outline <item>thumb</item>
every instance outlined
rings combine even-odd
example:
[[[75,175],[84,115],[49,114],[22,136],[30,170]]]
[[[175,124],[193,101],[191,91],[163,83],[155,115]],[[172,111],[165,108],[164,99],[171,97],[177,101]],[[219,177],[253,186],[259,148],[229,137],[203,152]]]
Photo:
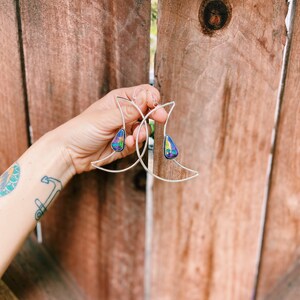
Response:
[[[119,107],[111,109],[105,112],[105,121],[106,125],[112,129],[116,129],[122,126],[123,124],[123,120],[122,115],[123,115],[125,123],[130,123],[136,121],[140,118],[142,117],[138,110],[134,105],[129,102],[128,102],[121,104],[119,109]],[[143,103],[140,102],[140,103],[136,105],[142,110],[143,110]]]

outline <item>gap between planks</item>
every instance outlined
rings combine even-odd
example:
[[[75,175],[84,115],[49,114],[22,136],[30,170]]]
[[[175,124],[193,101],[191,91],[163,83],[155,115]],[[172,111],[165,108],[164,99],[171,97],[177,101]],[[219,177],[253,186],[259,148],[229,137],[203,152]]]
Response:
[[[20,59],[22,80],[24,99],[24,107],[26,124],[27,140],[28,146],[29,148],[32,144],[33,140],[32,139],[32,134],[30,118],[29,110],[28,95],[27,87],[26,70],[25,61],[24,50],[23,39],[22,24],[20,8],[20,2],[21,1],[17,0],[15,2],[16,11],[16,15],[18,32],[19,45]]]
[[[144,300],[151,300],[151,290],[152,268],[151,260],[152,256],[152,247],[153,225],[153,189],[154,179],[151,174],[147,173],[146,182],[146,196],[145,219],[145,241],[144,264]],[[154,144],[154,139],[150,138],[148,140],[148,167],[153,173]],[[149,82],[152,86],[155,84],[155,70],[154,66],[150,66],[149,73]],[[155,3],[158,0],[151,0],[151,15],[154,8],[155,10]],[[154,43],[152,46],[156,54],[157,47],[157,38]],[[151,28],[150,30],[150,42],[151,40]],[[150,53],[151,51],[151,44],[150,46]],[[155,63],[155,56],[154,58],[154,65]],[[155,36],[157,37],[157,31]]]
[[[29,105],[28,99],[27,82],[26,73],[25,58],[24,51],[23,38],[22,23],[20,7],[20,0],[16,0],[15,4],[16,6],[16,16],[17,20],[18,36],[19,42],[20,62],[21,66],[22,80],[24,99],[24,106],[26,125],[27,139],[28,149],[33,143],[33,133],[31,124],[30,120]],[[38,243],[42,243],[42,231],[41,222],[39,221],[36,226],[36,232]]]
[[[262,252],[264,244],[265,227],[266,223],[267,212],[268,204],[270,196],[271,184],[273,172],[274,160],[274,155],[276,148],[277,136],[278,128],[280,121],[280,115],[285,87],[286,78],[288,65],[289,61],[291,44],[291,40],[294,26],[295,14],[296,0],[289,0],[288,3],[288,11],[286,19],[287,36],[283,54],[283,60],[279,85],[274,118],[274,124],[271,137],[271,144],[266,175],[266,180],[264,196],[262,207],[259,238],[258,248],[256,262],[256,268],[255,279],[252,296],[251,300],[255,300],[257,298],[258,286],[260,276],[260,272],[262,257]]]

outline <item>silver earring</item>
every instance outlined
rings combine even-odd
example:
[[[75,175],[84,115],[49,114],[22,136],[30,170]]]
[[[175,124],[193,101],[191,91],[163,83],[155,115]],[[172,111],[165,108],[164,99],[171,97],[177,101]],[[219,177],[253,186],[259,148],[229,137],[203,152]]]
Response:
[[[152,172],[145,164],[142,159],[143,158],[140,152],[138,145],[138,138],[136,141],[136,151],[140,162],[146,171],[154,177],[160,180],[167,182],[181,182],[189,180],[198,176],[200,174],[196,171],[186,167],[179,163],[176,159],[179,153],[178,149],[172,138],[166,133],[167,125],[171,114],[175,106],[175,102],[173,101],[156,107],[145,115],[145,116],[141,122],[137,131],[137,138],[139,135],[141,128],[149,117],[157,110],[167,106],[171,105],[171,108],[168,114],[168,116],[164,126],[164,133],[163,152],[166,159],[170,160],[183,169],[191,173],[191,176],[181,179],[168,179],[157,175]]]
[[[98,166],[97,164],[106,160],[116,154],[116,152],[122,152],[125,148],[126,131],[126,127],[124,115],[119,102],[120,100],[126,102],[127,102],[134,106],[141,116],[144,119],[144,115],[140,109],[134,102],[122,97],[118,96],[115,98],[118,108],[119,108],[122,120],[122,127],[117,133],[113,139],[111,143],[112,153],[105,157],[99,160],[91,162],[92,166],[97,169],[112,173],[119,173],[124,172],[132,168],[138,164],[139,160],[138,158],[132,165],[131,165],[126,168],[118,170],[113,170]],[[142,152],[140,156],[143,157],[146,151],[148,143],[148,138],[147,138]],[[148,132],[148,128],[146,125],[146,133],[147,137],[149,136]]]

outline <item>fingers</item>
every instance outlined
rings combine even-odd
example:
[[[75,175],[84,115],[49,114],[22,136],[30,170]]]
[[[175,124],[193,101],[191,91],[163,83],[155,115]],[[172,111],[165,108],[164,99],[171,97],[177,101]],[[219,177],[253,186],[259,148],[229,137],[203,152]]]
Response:
[[[126,146],[130,148],[135,147],[135,145],[137,137],[137,133],[139,126],[139,124],[136,124],[134,127],[133,134],[126,137],[125,142]],[[140,131],[138,141],[139,143],[143,143],[146,139],[147,138],[147,134],[145,126],[143,126]],[[148,136],[150,136],[151,132],[151,128],[149,124],[147,124],[148,130]]]
[[[127,97],[136,103],[144,114],[148,113],[149,109],[153,109],[159,106],[160,100],[160,96],[159,92],[156,88],[146,84],[147,85],[141,85],[134,87],[126,88],[126,93]],[[164,123],[166,120],[168,115],[165,109],[163,108],[159,108],[154,111],[150,116],[151,118],[160,123]]]
[[[118,159],[123,158],[134,153],[136,150],[136,146],[134,142],[134,145],[130,146],[131,147],[127,146],[124,150],[125,151],[118,153],[118,155],[113,159]],[[144,143],[139,143],[138,145],[139,149],[142,148],[143,144]]]
[[[141,142],[145,141],[145,140],[147,136],[147,134],[145,126],[142,126],[142,128],[140,130],[138,139],[140,143]],[[140,124],[137,124],[133,130],[133,134],[132,134],[134,138],[135,141],[137,139],[137,135],[139,127]],[[147,124],[148,132],[148,136],[152,135],[151,134],[151,128],[149,124]]]
[[[134,87],[126,88],[124,92],[126,93],[127,97],[133,101],[137,104],[138,104],[144,114],[148,113],[148,109],[152,109],[156,108],[159,104],[161,99],[160,98],[160,94],[158,90],[154,87],[150,85],[146,84],[142,85],[141,85]],[[156,121],[162,123],[166,121],[168,115],[165,109],[164,108],[160,108],[153,112],[150,117]]]
[[[160,123],[164,123],[167,119],[168,114],[164,108],[159,108],[150,115],[150,118]]]
[[[132,154],[136,151],[136,147],[135,142],[130,146],[128,146],[126,142],[126,146],[123,152],[117,152],[113,155],[103,162],[96,165],[101,166],[106,165],[114,161],[128,156]],[[141,149],[143,145],[143,143],[139,143],[138,147]],[[93,167],[90,168],[93,169]],[[131,137],[133,138],[132,135]]]
[[[160,100],[160,94],[158,90],[154,87],[148,84],[144,84],[133,87],[130,87],[122,89],[123,91],[130,100],[134,101],[138,104],[137,102],[141,99],[146,100],[146,103],[147,107],[151,109],[155,107],[159,104]]]
[[[126,137],[125,141],[126,147],[131,148],[133,148],[135,145],[135,140],[133,136],[131,135],[130,135]]]
[[[124,117],[125,124],[135,123],[141,116],[138,110],[131,104],[121,99],[117,102],[120,104],[122,112],[121,112],[115,100],[118,96],[132,100],[140,109],[145,116],[151,110],[158,106],[160,102],[160,95],[157,89],[147,84],[143,84],[138,86],[118,89],[112,91],[100,100],[91,105],[86,111],[88,113],[97,110],[97,112],[101,111],[103,118],[102,120],[106,126],[106,130],[115,130],[123,125],[122,114]],[[167,120],[167,113],[164,108],[160,108],[151,114],[150,118],[151,118],[158,122],[163,123]]]

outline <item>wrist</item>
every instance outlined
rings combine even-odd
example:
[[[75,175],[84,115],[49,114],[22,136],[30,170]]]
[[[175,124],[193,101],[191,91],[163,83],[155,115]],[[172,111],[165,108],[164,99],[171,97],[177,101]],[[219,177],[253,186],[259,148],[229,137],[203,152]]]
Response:
[[[63,176],[69,180],[70,179],[76,174],[76,170],[74,166],[73,161],[68,149],[64,136],[63,132],[60,132],[60,127],[57,128],[45,134],[40,140],[40,142],[52,148],[51,152],[53,156],[54,156],[57,163],[58,168],[60,168],[63,173]]]
[[[19,160],[19,163],[26,162],[28,168],[30,168],[30,165],[34,165],[36,170],[34,171],[38,174],[39,169],[44,171],[45,175],[54,176],[60,179],[64,186],[76,173],[76,172],[66,146],[62,135],[56,129],[47,133],[34,143],[22,156]]]

